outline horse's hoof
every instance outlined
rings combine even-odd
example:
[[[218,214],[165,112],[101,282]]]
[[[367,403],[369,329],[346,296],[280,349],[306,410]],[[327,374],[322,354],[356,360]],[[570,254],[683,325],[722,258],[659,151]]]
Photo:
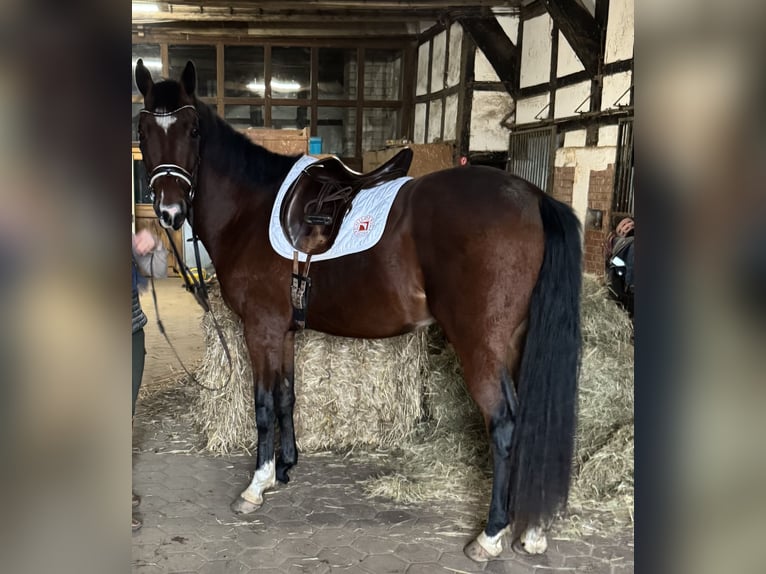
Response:
[[[464,553],[467,557],[473,561],[478,562],[486,562],[495,557],[488,552],[475,540],[474,540],[464,547]]]
[[[543,554],[547,549],[547,538],[541,527],[526,529],[520,539],[520,544],[524,551],[529,554]]]
[[[263,502],[262,498],[260,503],[257,504],[246,500],[241,497],[237,497],[230,505],[231,510],[236,514],[250,514],[254,512],[260,508]]]
[[[481,532],[475,539],[464,548],[465,555],[470,559],[477,562],[486,562],[500,555],[502,551],[502,538],[506,531],[505,529],[491,537],[487,536],[485,532]]]

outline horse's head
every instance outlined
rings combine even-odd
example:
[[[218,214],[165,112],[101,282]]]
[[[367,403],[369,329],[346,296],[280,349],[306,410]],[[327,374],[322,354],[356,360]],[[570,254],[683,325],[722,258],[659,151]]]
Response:
[[[149,175],[149,187],[153,197],[153,204],[161,225],[167,228],[179,229],[188,214],[195,191],[200,152],[199,116],[195,104],[196,71],[191,61],[187,63],[179,81],[169,80],[154,83],[148,70],[139,58],[135,73],[137,86],[144,97],[144,107],[139,115],[138,133],[144,164]]]

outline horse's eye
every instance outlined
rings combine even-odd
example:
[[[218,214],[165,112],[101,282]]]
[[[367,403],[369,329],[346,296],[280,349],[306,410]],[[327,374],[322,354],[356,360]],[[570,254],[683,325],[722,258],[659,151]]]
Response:
[[[199,136],[199,129],[195,127],[191,131],[191,137],[195,138]]]

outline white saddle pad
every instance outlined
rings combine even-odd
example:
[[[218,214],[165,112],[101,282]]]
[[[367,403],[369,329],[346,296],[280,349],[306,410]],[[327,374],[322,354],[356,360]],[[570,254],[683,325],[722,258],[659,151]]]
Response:
[[[374,246],[382,236],[390,209],[401,186],[413,178],[409,177],[401,177],[372,188],[364,189],[354,198],[351,209],[342,222],[336,241],[327,252],[312,256],[312,261],[320,261],[344,256],[364,251]],[[319,159],[311,156],[303,156],[293,166],[280,187],[271,215],[269,233],[270,243],[277,254],[292,261],[294,249],[285,235],[280,222],[280,211],[282,202],[289,187],[303,169]],[[306,254],[299,252],[299,261],[306,261]]]

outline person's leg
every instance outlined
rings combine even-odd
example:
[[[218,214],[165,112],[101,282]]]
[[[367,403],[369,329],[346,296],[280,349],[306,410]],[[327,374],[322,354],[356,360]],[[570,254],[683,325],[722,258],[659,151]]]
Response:
[[[132,335],[132,415],[135,415],[135,407],[138,394],[141,385],[144,368],[145,358],[145,335],[143,329],[140,329]]]
[[[141,385],[145,361],[145,335],[143,329],[140,329],[132,335],[132,415],[135,415],[135,409],[138,393]],[[140,529],[143,523],[137,518],[133,516],[131,526],[133,531]],[[132,504],[133,508],[137,507],[140,503],[140,498],[133,492],[132,499]]]

